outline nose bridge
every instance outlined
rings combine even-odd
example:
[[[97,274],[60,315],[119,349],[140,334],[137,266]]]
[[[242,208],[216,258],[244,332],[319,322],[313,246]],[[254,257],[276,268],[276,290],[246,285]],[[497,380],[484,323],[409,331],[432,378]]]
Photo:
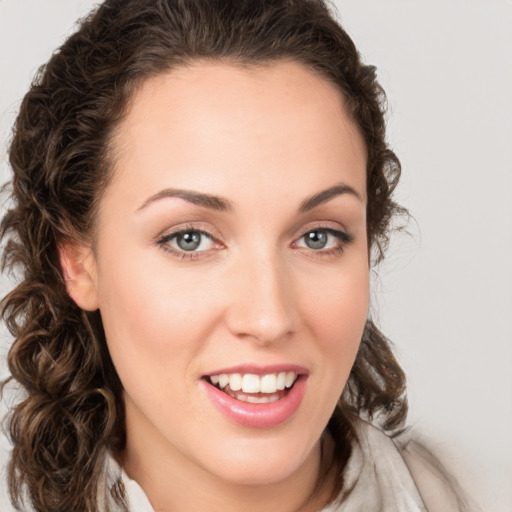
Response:
[[[228,313],[228,327],[236,335],[250,338],[261,343],[272,343],[284,338],[296,329],[297,315],[293,301],[291,276],[284,261],[279,256],[278,251],[272,250],[264,250],[260,247],[258,251],[240,258],[232,277],[234,290]]]

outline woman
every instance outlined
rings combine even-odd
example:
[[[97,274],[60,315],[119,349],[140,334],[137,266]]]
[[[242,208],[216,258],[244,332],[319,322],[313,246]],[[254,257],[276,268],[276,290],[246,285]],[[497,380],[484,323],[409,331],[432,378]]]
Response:
[[[163,1],[107,0],[73,34],[40,72],[22,105],[11,148],[13,205],[2,222],[5,266],[22,270],[22,282],[3,300],[3,316],[15,339],[8,358],[10,371],[27,393],[8,421],[13,447],[8,481],[14,505],[38,510],[303,510],[465,510],[462,502],[415,444],[386,436],[399,435],[406,419],[405,378],[384,337],[368,317],[369,268],[383,257],[392,217],[403,212],[391,197],[400,173],[399,161],[386,144],[382,92],[372,67],[363,65],[352,42],[321,1]]]

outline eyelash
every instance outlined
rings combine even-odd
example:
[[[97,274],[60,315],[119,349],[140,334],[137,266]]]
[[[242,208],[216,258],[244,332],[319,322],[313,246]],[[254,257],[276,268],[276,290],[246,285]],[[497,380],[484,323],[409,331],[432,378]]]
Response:
[[[195,233],[203,235],[210,239],[215,243],[215,237],[204,230],[194,226],[186,226],[168,234],[166,234],[156,240],[157,245],[173,256],[183,260],[195,261],[200,258],[205,251],[179,251],[168,244],[168,243],[180,235],[188,233]]]
[[[173,256],[182,260],[195,261],[205,256],[201,254],[209,251],[182,251],[175,249],[168,243],[180,235],[188,233],[197,233],[211,239],[214,244],[218,243],[212,235],[206,231],[193,226],[186,226],[156,239],[157,245]],[[311,252],[318,257],[332,257],[340,254],[353,242],[355,237],[350,233],[329,227],[323,226],[316,226],[306,231],[297,239],[293,242],[292,247],[310,233],[317,232],[322,232],[334,236],[338,241],[337,246],[326,250],[321,249],[317,250],[300,247],[294,247],[297,249],[306,249],[306,251]]]
[[[307,253],[312,253],[316,257],[333,257],[339,255],[353,242],[355,237],[351,234],[341,230],[323,226],[316,226],[305,231],[292,245],[294,245],[305,238],[309,233],[322,232],[334,236],[337,240],[336,246],[329,249],[323,249],[316,250],[309,248],[300,247],[299,249],[306,249]]]

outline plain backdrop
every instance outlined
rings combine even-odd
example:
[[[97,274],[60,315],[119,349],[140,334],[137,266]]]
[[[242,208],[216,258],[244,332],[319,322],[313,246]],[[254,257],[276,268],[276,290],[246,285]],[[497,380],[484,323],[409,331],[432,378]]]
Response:
[[[389,138],[403,165],[403,176],[397,196],[413,215],[407,233],[396,237],[387,259],[373,279],[373,314],[385,332],[395,343],[397,354],[408,375],[411,407],[409,422],[429,440],[486,512],[511,512],[512,501],[512,199],[512,0],[337,0],[341,21],[354,40],[366,62],[377,66],[379,78],[389,97]],[[45,62],[72,29],[74,22],[96,3],[90,0],[0,0],[0,183],[10,178],[5,152],[18,105],[39,65]],[[4,329],[0,331],[0,358],[4,359],[10,340]],[[5,276],[0,279],[0,295],[6,294],[11,284]],[[3,440],[4,458],[8,446]]]

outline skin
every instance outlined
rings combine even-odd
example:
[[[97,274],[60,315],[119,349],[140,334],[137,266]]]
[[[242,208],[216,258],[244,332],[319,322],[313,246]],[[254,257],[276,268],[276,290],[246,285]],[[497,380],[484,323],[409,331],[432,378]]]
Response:
[[[265,66],[243,68],[225,63],[199,63],[148,79],[135,94],[129,110],[114,136],[115,163],[114,176],[100,203],[95,249],[66,247],[60,251],[70,294],[82,308],[101,311],[109,349],[125,390],[127,445],[121,461],[127,473],[141,485],[156,510],[218,511],[245,510],[316,510],[324,504],[325,493],[307,503],[320,468],[320,438],[346,382],[358,349],[367,314],[369,280],[366,223],[366,153],[363,138],[347,113],[341,93],[334,86],[297,63],[282,61]],[[213,405],[201,386],[201,377],[217,369],[242,364],[298,364],[309,371],[304,399],[296,412],[283,423],[271,428],[256,428],[239,425],[222,415]],[[158,244],[164,236],[183,226],[210,233],[197,252],[176,254],[176,239]],[[230,211],[218,211],[175,196],[149,200],[167,188],[218,195],[230,203]],[[352,243],[342,243],[331,234],[325,249],[308,248],[303,235],[316,229],[333,229],[351,234]],[[342,183],[356,192],[339,194],[306,212],[299,212],[300,205],[311,196]]]

